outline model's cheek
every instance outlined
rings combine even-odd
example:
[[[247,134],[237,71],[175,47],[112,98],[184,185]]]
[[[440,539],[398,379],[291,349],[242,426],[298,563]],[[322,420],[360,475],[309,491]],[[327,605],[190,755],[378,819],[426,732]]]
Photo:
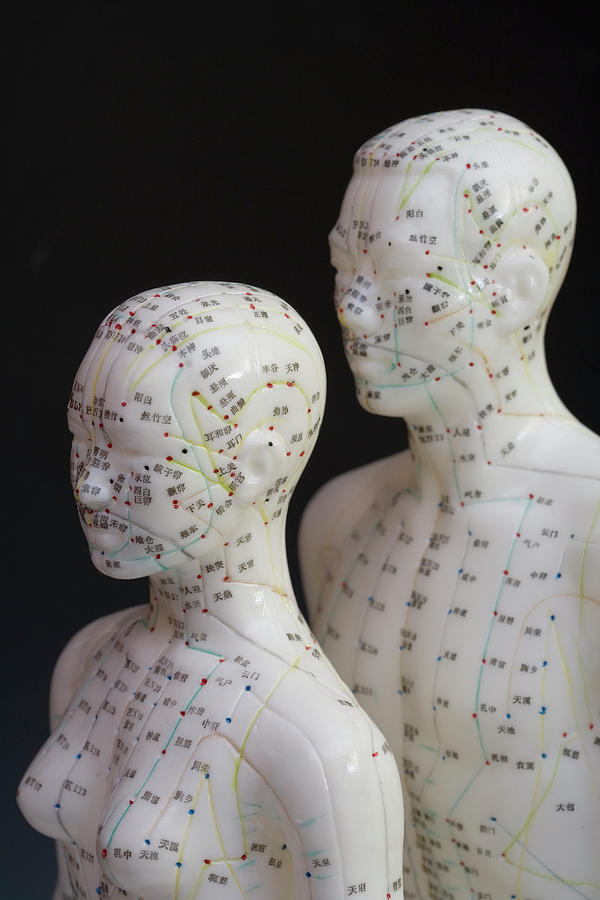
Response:
[[[380,327],[380,319],[376,310],[364,295],[357,299],[353,297],[354,290],[350,288],[338,306],[338,318],[341,325],[353,333],[368,337],[376,334]]]

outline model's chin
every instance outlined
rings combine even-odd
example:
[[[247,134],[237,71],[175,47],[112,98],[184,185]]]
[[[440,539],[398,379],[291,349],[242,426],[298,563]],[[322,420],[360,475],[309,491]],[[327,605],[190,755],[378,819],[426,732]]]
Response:
[[[357,358],[352,361],[351,368],[356,379],[363,379],[365,382],[374,384],[386,379],[395,368],[390,354],[383,354],[376,358]]]
[[[159,571],[163,568],[159,564],[153,557],[149,557],[139,560],[122,560],[111,558],[108,554],[104,554],[102,551],[90,548],[90,554],[93,565],[101,573],[115,579],[124,580],[132,580],[137,578],[146,577]]]
[[[356,377],[355,382],[357,399],[361,407],[372,414],[396,418],[404,418],[423,406],[423,402],[426,397],[423,383],[412,385],[391,385],[371,384],[363,379]]]

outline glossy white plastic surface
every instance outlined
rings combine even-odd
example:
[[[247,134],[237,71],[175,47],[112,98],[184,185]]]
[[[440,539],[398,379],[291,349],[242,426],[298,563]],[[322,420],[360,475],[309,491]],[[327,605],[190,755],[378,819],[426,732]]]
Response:
[[[545,322],[568,265],[575,228],[575,196],[568,172],[554,150],[527,126],[504,114],[464,109],[408,120],[382,132],[359,149],[339,218],[329,237],[336,272],[336,306],[360,404],[376,414],[406,418],[410,449],[338,477],[315,496],[300,528],[303,576],[314,632],[334,665],[391,744],[403,776],[406,821],[405,898],[557,900],[599,897],[599,849],[600,549],[599,544],[600,440],[568,414],[548,380],[543,343]]]
[[[194,282],[142,293],[121,304],[101,324],[75,379],[68,414],[72,434],[72,485],[94,565],[112,578],[150,577],[150,603],[94,622],[73,638],[58,661],[52,686],[51,715],[59,723],[23,777],[19,794],[20,809],[36,829],[57,840],[59,871],[54,900],[126,896],[148,900],[178,900],[236,898],[337,900],[355,893],[371,900],[402,897],[402,801],[399,775],[389,746],[320,652],[295,603],[286,563],[284,533],[287,502],[316,440],[324,404],[325,378],[320,350],[305,323],[286,303],[268,292],[241,284]]]

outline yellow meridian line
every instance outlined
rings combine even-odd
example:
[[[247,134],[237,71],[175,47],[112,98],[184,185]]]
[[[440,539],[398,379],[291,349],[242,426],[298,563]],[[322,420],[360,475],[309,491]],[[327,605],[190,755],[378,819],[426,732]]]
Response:
[[[524,866],[530,827],[533,821],[533,816],[524,826],[524,835],[522,843],[520,860],[518,866],[518,872],[516,884],[516,892],[519,893],[521,876],[525,868]],[[537,793],[541,777],[541,766],[538,765],[536,777],[533,790],[531,809],[533,810],[535,806]],[[543,667],[542,677],[541,694],[540,701],[542,705],[545,697],[545,689],[547,677],[547,667]],[[544,724],[545,716],[540,717],[541,744],[541,752],[544,752]],[[546,635],[544,650],[544,658],[546,659],[548,655],[547,650],[550,634]]]
[[[91,407],[93,420],[94,422],[96,418],[95,411],[95,401],[97,384],[100,372],[109,351],[113,344],[117,339],[118,335],[116,333],[114,336],[109,342],[107,347],[99,362],[93,381],[93,391]],[[96,442],[95,433],[95,424],[92,428],[92,433],[95,445]],[[82,409],[83,407],[83,395],[82,397]]]
[[[400,205],[399,210],[403,209],[406,203],[414,191],[428,173],[437,160],[433,159],[426,167],[423,172],[415,182],[411,188],[402,200]],[[413,160],[412,159],[407,168],[407,176],[410,169],[412,165]]]
[[[573,689],[572,681],[563,649],[555,623],[553,623],[552,629],[559,651],[567,683],[576,729],[579,736],[581,737],[581,731],[577,717],[577,712]]]
[[[591,536],[594,529],[600,513],[600,503],[598,503],[585,539],[579,574],[579,633],[583,627],[583,616],[584,600],[586,599],[584,585],[584,572],[587,553],[591,542]],[[584,699],[589,723],[593,722],[587,682],[584,669],[578,635],[576,643],[577,647],[577,652],[578,666],[583,687]],[[594,767],[591,766],[586,752],[585,754],[587,763],[594,781],[597,785],[597,780]]]
[[[208,401],[199,391],[193,398],[201,403],[207,411],[214,413],[216,417],[221,423],[233,425],[236,424],[237,414],[231,422],[225,423],[224,419],[215,408],[208,410]],[[244,405],[240,411],[243,411],[255,394],[266,389],[266,383],[261,385],[251,392],[245,400]],[[204,440],[206,440],[202,427],[192,405],[192,414],[197,427]],[[306,392],[294,381],[293,386],[302,396],[308,408],[308,398]],[[260,427],[273,420],[273,416],[268,416],[254,426],[253,431]],[[308,429],[306,427],[303,448],[305,452],[308,444]],[[288,381],[278,380],[269,383],[280,386],[288,385]],[[214,467],[214,463],[211,456],[212,452],[207,445],[196,444],[199,446],[204,446]],[[229,486],[218,480],[217,483],[229,490]],[[289,474],[289,479],[293,478],[297,470],[298,465],[295,470]],[[244,437],[238,446],[241,447],[250,432]],[[312,410],[310,416],[312,422]]]
[[[201,886],[201,882],[208,868],[208,864],[203,864],[201,868],[200,874],[191,888],[187,896],[186,900],[194,900],[197,896],[199,890]]]
[[[235,323],[216,325],[210,327],[193,333],[182,340],[176,345],[178,348],[184,345],[202,335],[218,331],[222,331],[242,327],[244,323],[239,323]],[[134,389],[152,368],[162,361],[169,359],[169,352],[162,351],[162,355],[145,369],[136,381],[131,385],[130,390]],[[157,346],[155,342],[147,349],[153,349]]]
[[[459,285],[455,283],[448,278],[443,276],[438,273],[432,272],[430,275],[430,279],[439,281],[457,290],[460,290]]]
[[[600,503],[598,503],[584,542],[584,548],[581,561],[579,580],[580,608],[580,629],[583,623],[582,619],[583,611],[583,600],[585,595],[584,586],[584,573],[586,558],[591,539],[591,535],[598,519],[600,512]]]
[[[512,841],[507,846],[504,851],[506,860],[517,867],[517,863],[509,859],[506,855],[521,835],[529,830],[532,820],[549,793],[550,788],[556,776],[557,767],[560,760],[560,754],[559,754],[550,780],[546,790],[540,800],[539,804],[532,809],[521,830],[514,836]],[[572,683],[568,667],[556,626],[553,624],[552,629],[559,651],[566,679],[577,732],[580,733],[580,729],[578,724]],[[539,874],[539,877],[551,878],[523,867],[519,864],[518,868],[531,874]],[[534,791],[534,795],[537,790],[539,779],[540,770],[538,767],[538,774]]]
[[[245,897],[247,896],[242,888],[229,860],[216,818],[211,786],[209,780],[208,785],[208,792],[211,812],[216,833],[221,847],[222,855],[222,862],[225,862],[241,894]],[[246,850],[245,843],[245,834],[243,834],[244,846],[244,851]],[[238,812],[239,810],[239,802],[238,804]]]
[[[214,469],[218,467],[212,456],[219,458],[219,454],[215,454],[213,450],[209,449],[208,443],[204,431],[196,413],[192,400],[190,400],[190,407],[194,421],[204,443],[200,444],[189,441],[188,442],[200,448],[204,448],[207,454],[209,462],[212,467],[214,475]],[[229,485],[224,482],[220,476],[215,479],[211,479],[201,470],[194,470],[198,474],[202,474],[206,481],[212,484],[220,486],[229,493]],[[221,457],[227,459],[233,463],[232,457]],[[198,396],[191,399],[198,399]],[[185,437],[181,439],[187,440]]]
[[[549,782],[539,802],[536,807],[532,809],[523,826],[513,837],[504,850],[504,858],[513,865],[517,867],[517,863],[508,859],[508,853],[519,839],[523,832],[528,829],[535,815],[546,798],[554,781],[560,759],[560,753],[557,757],[553,772]],[[531,870],[523,869],[528,872]],[[543,878],[548,876],[539,876]],[[539,874],[534,872],[533,874]]]
[[[242,820],[242,815],[239,798],[238,787],[238,783],[239,769],[246,745],[252,730],[258,718],[266,707],[269,701],[275,692],[280,686],[283,681],[292,670],[296,669],[301,658],[299,655],[281,676],[268,694],[264,701],[251,720],[242,742],[234,769],[233,785],[236,796],[236,801],[240,818]],[[246,852],[245,839],[244,834],[244,848]]]
[[[219,331],[223,331],[246,326],[251,330],[262,330],[276,335],[281,339],[291,344],[298,349],[306,351],[302,344],[284,332],[274,327],[265,326],[251,322],[234,322],[236,323],[220,324],[216,325],[197,331],[183,339],[176,345],[178,348],[203,335]],[[131,390],[135,389],[150,370],[160,362],[169,358],[169,353],[163,351],[161,356],[144,370],[136,381],[128,388]],[[157,345],[155,342],[146,349],[155,349]],[[290,317],[290,321],[299,324],[296,320]],[[138,357],[134,362],[139,362],[142,357]],[[240,306],[239,308],[245,309],[246,307]],[[279,314],[283,315],[283,311]]]
[[[181,849],[177,861],[182,862],[185,844],[188,838],[194,816],[187,815],[189,820],[185,830],[183,839],[181,843]],[[196,810],[199,795],[204,783],[204,779],[201,779],[197,790],[193,800],[193,808]],[[178,868],[177,871],[175,883],[175,887],[174,900],[177,900],[179,889],[179,881],[181,872],[181,868]]]
[[[527,867],[519,867],[522,871],[527,873],[554,883],[563,883],[570,886],[577,886],[595,888],[600,888],[600,883],[592,883],[584,881],[572,880],[558,877],[536,871]],[[511,865],[516,866],[516,863],[505,857],[505,861]]]

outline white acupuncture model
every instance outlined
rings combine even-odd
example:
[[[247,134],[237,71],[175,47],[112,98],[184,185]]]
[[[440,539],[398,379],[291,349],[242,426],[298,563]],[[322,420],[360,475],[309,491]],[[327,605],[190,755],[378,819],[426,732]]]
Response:
[[[544,327],[570,258],[575,226],[575,196],[568,172],[554,150],[529,127],[504,114],[465,109],[412,119],[383,131],[359,149],[339,218],[329,237],[336,274],[335,303],[360,404],[372,413],[406,419],[410,449],[340,476],[320,490],[305,514],[301,531],[303,575],[313,628],[326,654],[390,742],[403,776],[406,823],[404,888],[406,900],[560,900],[600,896],[600,718],[600,533],[600,440],[567,412],[548,379],[544,354]]]
[[[373,900],[402,897],[402,801],[399,775],[390,748],[322,654],[295,604],[286,562],[284,535],[287,502],[315,442],[323,410],[325,382],[321,352],[305,323],[286,303],[266,291],[236,284],[196,282],[141,293],[116,308],[100,326],[77,374],[69,406],[73,488],[94,565],[112,578],[150,577],[150,603],[93,622],[71,640],[56,665],[51,692],[51,713],[58,725],[26,772],[19,791],[20,808],[33,827],[58,841],[59,876],[53,900],[129,897],[147,900],[289,900],[339,900],[355,893]]]

